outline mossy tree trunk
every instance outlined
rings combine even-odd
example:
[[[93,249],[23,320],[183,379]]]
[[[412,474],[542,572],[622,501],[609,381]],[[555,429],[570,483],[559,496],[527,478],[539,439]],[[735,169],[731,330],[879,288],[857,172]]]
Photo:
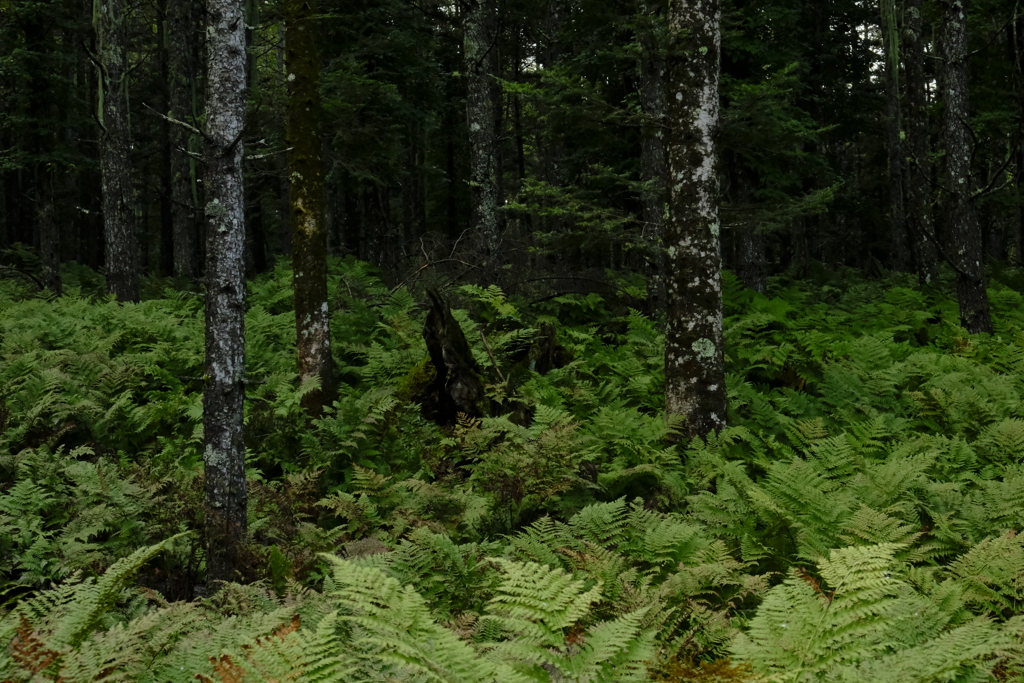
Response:
[[[498,168],[498,145],[496,121],[495,74],[497,65],[496,28],[497,21],[495,0],[469,0],[466,5],[464,20],[464,54],[467,83],[467,121],[470,145],[471,226],[482,235],[490,266],[499,265],[493,262],[498,256],[501,235],[500,230]]]
[[[288,157],[290,186],[292,253],[299,376],[304,381],[319,376],[320,388],[303,395],[302,404],[308,415],[315,417],[321,416],[325,402],[333,398],[334,389],[327,279],[328,242],[325,216],[324,169],[321,134],[321,102],[318,88],[320,64],[316,22],[317,5],[311,0],[289,0],[286,6],[286,58],[288,90],[287,119],[287,141],[291,150]]]
[[[207,0],[208,75],[205,155],[206,231],[206,348],[204,409],[207,569],[209,581],[233,579],[239,544],[247,530],[247,499],[243,431],[245,382],[244,369],[244,202],[241,135],[245,116],[246,55],[242,0]]]
[[[948,225],[947,256],[957,273],[957,291],[962,325],[970,333],[993,332],[982,261],[983,256],[982,237],[975,204],[971,168],[973,150],[969,126],[970,116],[968,82],[968,32],[967,23],[969,0],[943,0],[943,35],[941,40],[943,71],[941,82],[944,103],[943,130],[946,148],[945,186],[948,191]]]
[[[99,66],[97,115],[101,126],[100,149],[105,246],[105,263],[107,290],[121,301],[137,302],[140,296],[135,218],[136,203],[131,164],[131,137],[128,112],[127,9],[125,0],[94,0],[93,15]]]
[[[726,398],[722,328],[722,305],[718,167],[715,138],[719,123],[720,30],[721,12],[719,0],[674,0],[669,10],[669,28],[674,39],[668,54],[668,110],[669,216],[665,229],[667,304],[666,345],[666,409],[668,416],[682,418],[681,433],[687,438],[701,437],[726,426]]]
[[[906,110],[907,212],[916,269],[921,284],[930,284],[938,281],[938,253],[932,206],[932,191],[927,90],[929,80],[925,70],[926,46],[920,0],[906,0],[904,27],[903,58],[906,75]]]

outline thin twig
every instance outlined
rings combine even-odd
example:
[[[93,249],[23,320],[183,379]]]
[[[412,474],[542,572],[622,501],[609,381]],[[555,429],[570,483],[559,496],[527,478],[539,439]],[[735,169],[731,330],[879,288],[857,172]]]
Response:
[[[275,150],[258,154],[247,155],[244,157],[246,161],[258,160],[268,158],[292,151],[295,147],[291,147],[280,150]]]
[[[147,104],[143,103],[143,106],[157,116],[174,125],[177,125],[194,134],[200,136],[205,140],[209,140],[205,133],[193,125],[187,123],[170,117],[154,109]]]
[[[500,379],[504,383],[507,381],[499,368],[494,355],[485,335],[482,329],[480,331],[480,336],[489,357]]]

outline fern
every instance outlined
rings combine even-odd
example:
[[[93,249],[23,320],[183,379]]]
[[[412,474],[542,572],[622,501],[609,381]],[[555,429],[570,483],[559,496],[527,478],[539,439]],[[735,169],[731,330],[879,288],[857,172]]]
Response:
[[[906,581],[898,578],[900,571],[894,557],[899,547],[895,543],[835,550],[818,564],[822,580],[798,570],[782,584],[769,592],[746,632],[737,635],[732,648],[739,660],[749,663],[758,674],[772,675],[773,680],[926,681],[973,679],[990,672],[1001,656],[1019,649],[1020,622],[1014,621],[1001,628],[990,622],[976,619],[957,624],[947,619],[956,606],[944,605],[941,614],[947,618],[921,617],[922,613],[933,612],[939,606],[921,594],[915,593]]]

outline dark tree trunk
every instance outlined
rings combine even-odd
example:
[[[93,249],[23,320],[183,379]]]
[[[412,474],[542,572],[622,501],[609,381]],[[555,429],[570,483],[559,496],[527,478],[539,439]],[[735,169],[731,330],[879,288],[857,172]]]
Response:
[[[245,112],[245,41],[242,0],[207,0],[208,73],[205,158],[206,236],[206,384],[204,396],[205,476],[207,524],[207,568],[209,580],[229,580],[234,577],[238,546],[247,531],[247,499],[243,434],[245,381],[244,368],[244,201],[241,136]]]
[[[736,248],[735,253],[736,263],[735,267],[737,275],[744,286],[763,295],[767,290],[767,259],[766,236],[753,221],[744,220],[735,232]],[[739,159],[734,157],[730,165],[731,183],[735,190],[735,200],[740,208],[754,204],[754,195],[757,178],[756,172],[748,168]]]
[[[642,196],[642,241],[645,258],[645,273],[649,279],[648,292],[652,312],[660,312],[664,308],[665,288],[664,276],[665,258],[662,244],[664,233],[665,200],[668,184],[668,166],[665,152],[664,133],[666,104],[665,99],[665,60],[662,47],[658,44],[655,28],[651,26],[641,34],[640,41],[642,50],[640,64],[640,97],[644,113],[647,118],[641,132],[641,173],[647,187]],[[661,18],[658,4],[644,5],[643,12],[655,23]]]
[[[320,417],[325,404],[333,400],[334,388],[327,283],[327,232],[325,222],[324,168],[321,134],[321,103],[318,89],[320,62],[316,23],[317,8],[313,0],[290,0],[286,6],[286,57],[288,74],[287,139],[291,151],[288,157],[290,182],[292,254],[299,377],[304,382],[318,376],[321,388],[305,394],[302,399],[303,408],[310,417]]]
[[[1014,93],[1016,97],[1017,122],[1013,153],[1016,170],[1015,179],[1017,202],[1014,209],[1013,220],[1008,229],[1007,240],[1008,258],[1013,265],[1024,263],[1024,208],[1022,204],[1024,200],[1024,13],[1018,13],[1010,25],[1010,41],[1008,41],[1011,54]]]
[[[199,276],[197,193],[194,162],[187,152],[196,149],[198,141],[184,127],[173,125],[169,128],[171,223],[174,275],[192,280]],[[168,108],[170,117],[180,121],[194,121],[196,66],[196,34],[198,30],[196,4],[188,0],[167,0],[168,62]]]
[[[470,150],[471,226],[481,234],[490,266],[499,265],[493,262],[499,255],[501,233],[499,210],[497,117],[495,92],[496,56],[496,15],[495,0],[470,0],[465,11],[464,24],[464,53],[467,84],[467,122],[469,133]]]
[[[885,61],[885,82],[886,102],[885,133],[888,156],[889,186],[889,216],[891,247],[891,268],[902,273],[907,270],[907,241],[904,202],[902,162],[903,157],[902,126],[899,92],[899,58],[900,40],[898,0],[880,0],[881,16],[881,31]]]
[[[105,244],[105,266],[108,291],[122,301],[139,301],[138,249],[135,220],[136,201],[131,163],[131,140],[128,111],[127,17],[125,0],[99,0],[94,17],[100,66],[98,114],[102,128],[100,146]]]
[[[172,146],[173,134],[169,126],[163,125],[160,130],[161,141],[160,145],[161,153],[158,174],[159,181],[160,227],[159,266],[158,271],[161,276],[171,276],[174,272],[173,246],[172,171],[171,167],[173,151]],[[160,74],[163,84],[169,84],[169,63],[170,41],[168,17],[168,3],[172,0],[159,0],[158,7],[160,34],[163,39],[158,50]],[[169,89],[164,89],[160,94],[160,99],[157,105],[158,111],[169,111]]]
[[[957,289],[962,326],[970,333],[993,332],[982,262],[982,238],[974,201],[970,163],[973,152],[969,127],[968,55],[967,18],[970,0],[943,0],[944,21],[942,42],[943,77],[941,81],[944,104],[943,127],[946,150],[946,187],[949,192],[947,255],[957,273]]]
[[[56,295],[62,294],[62,285],[60,267],[60,232],[56,217],[56,208],[54,198],[54,189],[53,170],[40,169],[38,184],[38,216],[40,251],[42,271],[41,278],[44,286]]]
[[[928,79],[925,71],[926,47],[921,10],[921,0],[906,0],[905,28],[903,46],[904,63],[906,74],[906,103],[907,197],[909,222],[916,270],[921,284],[927,284],[939,282],[937,239],[932,210],[932,189],[927,92]]]
[[[673,2],[669,16],[670,30],[675,39],[668,52],[668,122],[670,129],[667,147],[670,177],[669,218],[665,229],[667,304],[666,350],[666,409],[668,416],[682,418],[681,435],[690,439],[723,429],[726,424],[726,395],[722,330],[722,310],[719,191],[715,137],[719,123],[720,29],[721,12],[719,0],[694,0],[688,3]]]

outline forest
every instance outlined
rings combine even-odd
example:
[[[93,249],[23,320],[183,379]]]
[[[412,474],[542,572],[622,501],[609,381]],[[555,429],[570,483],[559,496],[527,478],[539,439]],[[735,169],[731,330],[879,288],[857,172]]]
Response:
[[[0,0],[0,682],[570,682],[926,683],[1024,680],[1024,6],[1002,0]]]

